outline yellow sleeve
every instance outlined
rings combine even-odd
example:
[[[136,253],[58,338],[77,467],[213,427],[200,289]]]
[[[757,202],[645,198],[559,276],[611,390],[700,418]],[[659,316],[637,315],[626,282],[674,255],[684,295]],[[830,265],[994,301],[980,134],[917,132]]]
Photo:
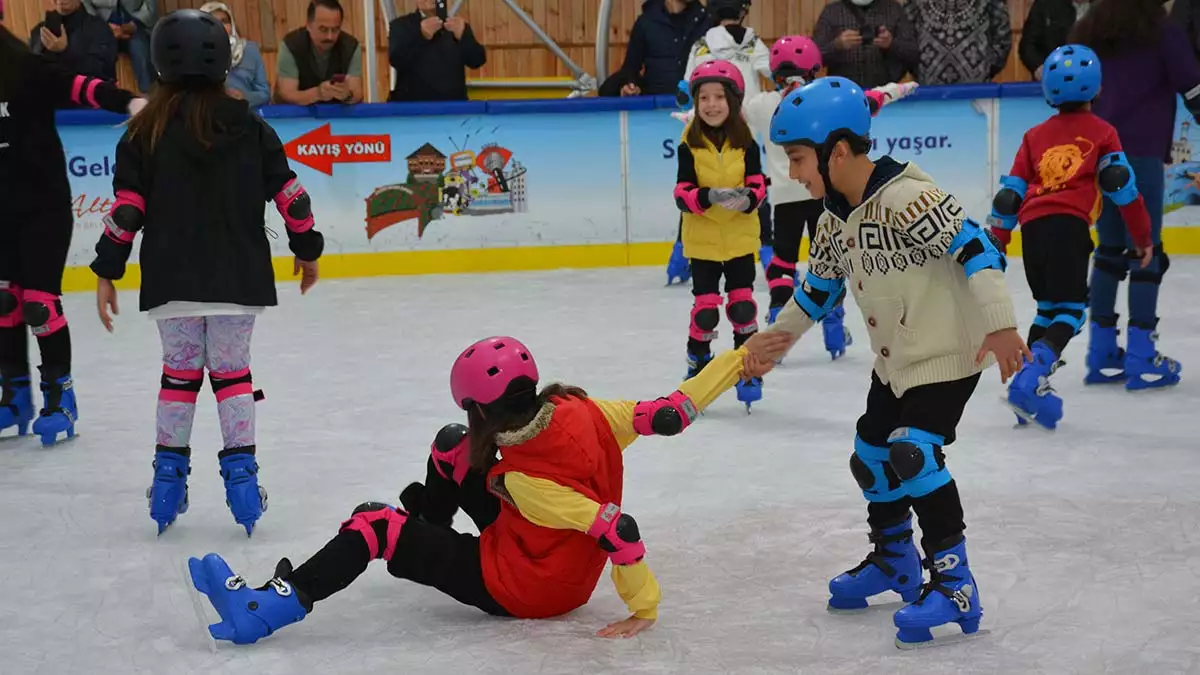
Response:
[[[569,488],[550,480],[531,477],[518,472],[507,472],[504,477],[505,488],[523,517],[538,526],[556,529],[571,529],[587,533],[601,508],[600,504]],[[618,593],[628,606],[631,612],[640,618],[655,619],[661,594],[657,581],[644,560],[632,565],[614,567],[612,577]]]
[[[699,410],[703,410],[739,380],[746,349],[737,349],[725,352],[716,357],[695,377],[681,384],[679,390],[690,398]],[[592,399],[605,417],[622,452],[639,437],[633,427],[633,415],[637,401],[621,400],[616,401]]]

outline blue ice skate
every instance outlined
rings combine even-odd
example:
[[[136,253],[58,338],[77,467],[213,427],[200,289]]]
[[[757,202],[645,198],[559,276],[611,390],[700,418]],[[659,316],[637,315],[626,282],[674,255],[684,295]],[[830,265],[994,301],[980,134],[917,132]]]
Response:
[[[190,449],[158,446],[153,463],[154,478],[151,486],[147,488],[146,494],[149,504],[150,516],[158,525],[159,536],[176,520],[177,516],[186,512],[189,504],[187,483],[190,472]]]
[[[688,353],[687,358],[688,369],[685,379],[690,379],[694,377],[707,366],[712,359],[711,353],[700,355]]]
[[[1130,391],[1171,386],[1180,382],[1182,367],[1179,362],[1157,352],[1155,345],[1159,334],[1154,330],[1131,325],[1129,327],[1129,340],[1125,360],[1125,372],[1128,377],[1125,387]]]
[[[237,448],[226,450],[227,454],[220,457],[220,472],[224,480],[226,492],[226,501],[237,523],[244,526],[249,538],[257,521],[267,509],[267,491],[259,485],[257,477],[258,467],[254,454],[254,446],[246,448]]]
[[[763,378],[755,377],[748,381],[738,381],[735,386],[738,400],[746,405],[747,413],[750,413],[752,404],[762,399]]]
[[[75,424],[78,418],[77,403],[72,379],[69,374],[47,380],[44,372],[40,387],[43,394],[44,405],[32,426],[33,432],[40,437],[43,446],[51,446],[57,442],[59,434],[65,433],[67,438],[73,438],[75,434]]]
[[[919,599],[897,611],[894,616],[894,623],[897,628],[896,645],[903,649],[921,646],[933,642],[931,628],[952,622],[958,623],[964,635],[976,633],[983,613],[977,586],[969,567],[964,537],[958,543],[935,552],[926,564],[931,570],[930,581],[922,589]]]
[[[759,254],[760,262],[764,272],[765,273],[770,264],[770,262],[774,256],[773,250],[773,246],[769,245],[763,245],[760,249]]]
[[[1089,341],[1086,361],[1087,373],[1085,377],[1085,384],[1099,384],[1126,382],[1125,363],[1126,353],[1118,344],[1119,331],[1116,327],[1116,318],[1093,318],[1089,327]]]
[[[875,549],[858,566],[833,578],[829,583],[830,597],[827,607],[832,610],[856,610],[868,607],[868,598],[889,591],[898,593],[905,602],[915,602],[919,597],[923,580],[921,560],[913,541],[912,519],[910,515],[902,523],[871,532],[869,538]]]
[[[835,360],[846,354],[846,348],[853,343],[852,337],[844,325],[845,306],[839,306],[822,318],[822,324],[825,348],[831,354],[831,360]]]
[[[1017,416],[1020,423],[1033,422],[1049,430],[1054,430],[1063,413],[1063,403],[1049,383],[1049,378],[1057,368],[1059,363],[1058,358],[1053,349],[1045,341],[1038,341],[1030,348],[1035,358],[1031,361],[1026,361],[1023,367],[1014,377],[1009,386],[1006,401]]]
[[[682,241],[677,241],[674,245],[667,267],[668,287],[677,278],[680,283],[685,283],[689,280],[691,275],[690,262],[684,255]]]
[[[783,310],[784,305],[777,306],[772,306],[768,308],[768,312],[767,316],[766,321],[768,325],[773,325],[777,319],[779,314]]]
[[[194,557],[189,559],[188,564],[193,584],[198,591],[206,595],[222,621],[208,627],[213,639],[231,641],[236,644],[251,644],[283,627],[303,620],[311,608],[311,603],[302,598],[292,585],[283,579],[290,573],[291,564],[284,559],[276,570],[276,576],[259,589],[249,588],[241,576],[235,574],[224,560],[216,553],[209,553],[202,560]]]
[[[18,437],[27,435],[29,425],[34,416],[34,411],[29,377],[25,376],[6,379],[0,379],[0,428],[0,433],[11,427],[15,427]]]

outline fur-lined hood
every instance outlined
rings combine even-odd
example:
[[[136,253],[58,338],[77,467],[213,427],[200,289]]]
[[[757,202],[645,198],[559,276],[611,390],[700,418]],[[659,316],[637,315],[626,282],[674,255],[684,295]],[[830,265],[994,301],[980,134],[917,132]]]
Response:
[[[582,480],[596,472],[600,465],[595,450],[601,446],[595,421],[591,413],[591,404],[584,399],[566,398],[545,403],[529,423],[517,429],[498,433],[495,438],[503,462],[506,456],[531,476]],[[514,451],[522,455],[519,459],[513,456]]]

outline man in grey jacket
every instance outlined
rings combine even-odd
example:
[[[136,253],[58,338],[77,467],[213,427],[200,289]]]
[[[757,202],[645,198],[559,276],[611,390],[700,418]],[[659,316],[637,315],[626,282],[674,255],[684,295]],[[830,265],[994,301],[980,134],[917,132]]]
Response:
[[[83,0],[83,5],[89,13],[105,20],[118,43],[118,50],[127,52],[131,60],[138,88],[143,94],[148,92],[154,79],[153,69],[150,60],[150,40],[151,32],[157,17],[156,0]]]

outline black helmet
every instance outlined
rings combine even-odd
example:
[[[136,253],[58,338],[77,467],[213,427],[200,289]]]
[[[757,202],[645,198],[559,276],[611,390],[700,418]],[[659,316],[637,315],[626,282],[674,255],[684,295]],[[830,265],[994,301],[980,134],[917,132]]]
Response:
[[[740,19],[743,13],[748,10],[751,4],[750,0],[708,0],[706,6],[707,12],[717,20],[734,19]]]
[[[192,9],[186,9],[173,12],[159,20],[152,33],[151,42],[152,63],[161,81],[168,83],[191,77],[217,83],[224,82],[231,66],[231,49],[229,37],[220,21],[210,14]]]

